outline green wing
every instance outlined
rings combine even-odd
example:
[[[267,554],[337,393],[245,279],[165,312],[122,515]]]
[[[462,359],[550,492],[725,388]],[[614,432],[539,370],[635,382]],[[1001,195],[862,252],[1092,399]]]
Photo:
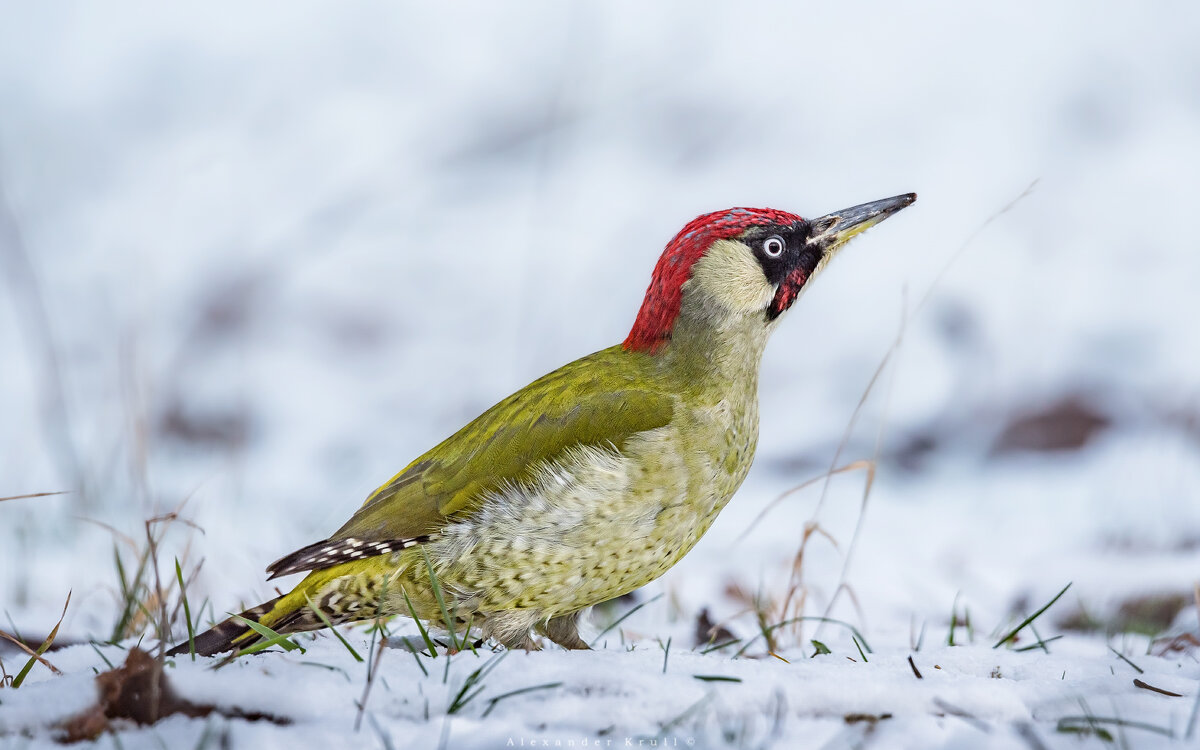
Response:
[[[372,494],[350,520],[332,536],[332,540],[351,538],[367,541],[409,539],[434,532],[481,493],[530,478],[536,466],[551,461],[570,448],[583,445],[612,445],[619,449],[634,434],[666,425],[672,419],[675,397],[655,387],[661,381],[652,374],[656,364],[649,355],[625,351],[619,345],[579,359],[539,379],[505,399],[416,460]]]

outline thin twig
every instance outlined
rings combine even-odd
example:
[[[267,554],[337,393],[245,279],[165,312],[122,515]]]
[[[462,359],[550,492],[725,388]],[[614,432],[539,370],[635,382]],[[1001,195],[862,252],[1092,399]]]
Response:
[[[842,562],[837,586],[822,614],[825,617],[830,617],[839,596],[845,588],[850,565],[864,526],[867,507],[874,482],[891,406],[897,368],[893,367],[890,372],[872,458],[869,462],[869,466],[860,501],[859,511],[849,545]],[[900,352],[907,321],[907,287],[903,288],[900,323],[893,346],[896,352]],[[824,623],[817,625],[815,635],[819,635]]]
[[[43,390],[41,401],[47,429],[43,431],[50,452],[58,461],[60,470],[74,482],[77,489],[82,488],[84,479],[83,465],[74,441],[59,353],[41,283],[2,185],[0,183],[0,263],[7,259],[11,296],[21,304],[29,328],[27,340],[30,347],[40,349],[32,354],[42,362],[42,374],[36,380]],[[86,502],[86,493],[80,493]]]
[[[839,464],[868,397],[882,373],[898,349],[903,331],[903,326],[895,341],[889,346],[868,383],[846,426],[827,471],[821,494],[810,518],[817,518],[827,498],[833,470]],[[1022,193],[989,217],[971,234],[947,260],[908,317],[915,318],[924,307],[945,274],[981,233],[997,219],[1007,213],[1032,192],[1038,181],[1034,180]],[[795,580],[808,536],[802,540],[793,565],[793,579],[784,608],[785,613],[798,584]],[[830,614],[833,602],[832,598],[830,604],[825,611],[826,615]],[[869,483],[864,489],[864,494],[869,494]],[[855,529],[861,526],[861,517]]]
[[[1143,689],[1147,690],[1171,697],[1183,697],[1181,694],[1166,690],[1149,684],[1139,679],[1135,678],[1133,681],[1134,686]]]
[[[0,630],[0,636],[16,645],[27,654],[52,671],[55,675],[62,675],[61,671],[38,654],[34,650],[29,648],[25,643],[14,636],[5,631]]]
[[[771,511],[782,501],[792,495],[827,478],[831,474],[840,474],[865,469],[874,471],[870,461],[864,460],[857,460],[808,479],[782,492],[765,506],[739,536],[733,542],[738,543],[747,537],[750,533],[765,517]]]
[[[1200,714],[1200,690],[1198,690],[1191,714],[1187,723],[1187,728],[1184,735],[1185,739],[1192,740],[1197,724],[1197,719]]]
[[[388,643],[388,636],[383,636],[380,641],[379,647],[376,652],[373,662],[370,666],[366,682],[362,696],[360,700],[354,727],[355,733],[360,730],[362,720],[370,693],[377,674],[380,661]]]
[[[917,679],[923,679],[923,676],[917,667],[913,658],[912,655],[909,655],[907,660],[913,672]]]
[[[1144,670],[1134,663],[1120,652],[1110,646],[1108,647],[1115,655],[1134,669],[1138,674],[1144,674]]]
[[[4,497],[0,497],[0,502],[12,500],[36,498],[57,495],[70,494],[70,491],[56,491],[54,492],[44,492],[19,495]]]

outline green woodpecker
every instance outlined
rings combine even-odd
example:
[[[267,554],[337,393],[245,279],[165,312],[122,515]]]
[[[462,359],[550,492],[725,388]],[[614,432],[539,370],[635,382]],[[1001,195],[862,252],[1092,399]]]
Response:
[[[576,627],[584,609],[635,590],[665,573],[695,545],[744,480],[751,466],[758,435],[757,376],[766,341],[783,315],[849,239],[914,202],[913,193],[845,209],[811,221],[779,210],[739,208],[703,215],[686,225],[669,243],[658,262],[633,328],[623,343],[576,360],[515,392],[417,459],[369,495],[357,512],[327,539],[283,557],[267,568],[272,577],[309,572],[291,592],[241,614],[283,634],[385,615],[408,614],[462,631],[472,622],[481,634],[511,648],[538,648],[537,633],[566,648],[587,648]],[[261,636],[233,617],[195,638],[196,651],[207,655],[247,646]],[[445,623],[433,586],[438,583],[452,623]],[[171,653],[187,653],[186,641]]]

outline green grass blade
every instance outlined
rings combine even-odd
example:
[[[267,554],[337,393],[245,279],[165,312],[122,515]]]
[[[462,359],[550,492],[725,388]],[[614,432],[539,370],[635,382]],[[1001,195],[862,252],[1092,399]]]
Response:
[[[650,599],[635,606],[601,631],[593,640],[590,645],[594,647],[600,640],[603,636],[618,626],[625,620],[644,607],[660,599],[664,595],[660,593]]]
[[[1120,659],[1126,663],[1131,667],[1139,674],[1144,674],[1144,670],[1121,653],[1109,645],[1109,650]]]
[[[1103,730],[1101,725],[1108,725],[1127,728],[1132,728],[1154,733],[1174,739],[1175,735],[1171,728],[1133,720],[1127,720],[1115,717],[1099,717],[1088,714],[1083,716],[1064,716],[1059,719],[1055,730],[1061,732],[1077,732],[1090,730],[1095,732],[1101,737]]]
[[[275,645],[280,645],[286,651],[300,650],[302,654],[306,652],[303,647],[291,640],[290,636],[281,634],[267,626],[239,615],[230,613],[232,618],[244,624],[263,638],[264,640],[239,650],[236,655],[241,656],[258,652]]]
[[[89,644],[105,663],[110,670],[115,668],[111,661],[107,658],[97,645],[94,640],[89,642]]]
[[[725,648],[732,645],[739,643],[741,639],[734,638],[718,644],[711,645],[704,649],[700,652],[702,655]]]
[[[473,622],[475,615],[474,611],[470,615],[465,629],[464,642],[469,648],[473,655],[478,657],[478,653],[473,639],[471,637],[471,630],[473,626]]]
[[[1006,635],[994,644],[993,649],[997,648],[1011,640],[1023,629],[1030,624],[1051,607],[1069,589],[1072,584],[1070,582],[1048,602],[1034,613],[1028,617]]]
[[[858,650],[862,658],[864,663],[868,663],[869,661],[864,652],[862,647],[857,638],[858,637],[852,636],[852,639]]]
[[[403,641],[406,647],[413,656],[418,666],[426,678],[430,675],[421,661],[417,652],[409,641],[407,637],[403,639]]]
[[[178,558],[175,558],[175,564],[178,583],[179,583],[186,624],[188,633],[189,653],[192,661],[196,661],[195,640],[195,633],[188,599],[186,591],[186,586]]]
[[[353,681],[349,673],[343,668],[309,660],[296,662],[300,665],[309,666],[324,669],[333,672],[338,672],[344,677],[347,683],[351,683]]]
[[[331,630],[336,637],[349,652],[357,662],[363,662],[363,659],[334,626],[327,616],[320,608],[316,606],[306,592],[304,595],[310,609],[321,621],[327,628]]]
[[[865,638],[853,625],[841,620],[819,616],[801,616],[785,620],[767,627],[760,633],[747,641],[731,658],[735,659],[742,655],[757,639],[781,627],[800,621],[812,621],[825,622],[840,625],[848,629],[861,645],[860,647],[867,653],[873,653]]]
[[[432,658],[436,658],[438,654],[436,647],[423,624],[421,620],[417,615],[409,596],[403,586],[401,586],[402,594],[412,618],[416,624],[423,640]]]
[[[510,652],[504,651],[490,659],[486,663],[475,670],[465,679],[461,688],[447,708],[447,714],[454,714],[463,708],[483,690],[482,685],[472,692],[467,693],[473,688],[480,684],[486,677]]]
[[[43,642],[14,678],[11,687],[15,689],[20,687],[26,677],[34,665],[39,661],[41,656],[50,648],[57,636],[59,629],[67,611],[71,597],[71,593],[69,591],[64,608],[59,620]]]
[[[480,718],[486,718],[492,711],[499,702],[508,698],[534,691],[552,689],[562,686],[565,683],[559,682],[548,683],[532,686],[511,691],[489,699],[487,707]]]
[[[236,658],[261,652],[277,645],[283,647],[285,651],[289,651],[300,649],[302,654],[306,651],[287,636],[280,634],[275,637],[269,638],[265,638],[251,645],[237,651],[231,658]]]
[[[441,587],[427,550],[424,545],[419,545],[427,570],[434,596],[438,604],[450,642],[451,649],[456,652],[460,650],[454,625],[454,621],[451,617],[444,599]]]
[[[114,541],[113,548],[114,557],[122,603],[122,612],[114,626],[110,640],[111,644],[119,641],[133,613],[133,597],[131,593],[126,572],[120,554],[119,548]]]
[[[1045,646],[1063,637],[1062,635],[1057,635],[1043,640],[1041,639],[1034,643],[1026,646],[1015,648],[1014,651],[1019,653],[1037,649],[1046,650]]]
[[[36,656],[31,656],[26,662],[22,668],[13,679],[11,686],[14,689],[20,688],[27,675],[38,661],[38,657],[45,653],[48,643],[44,642],[36,651]]]

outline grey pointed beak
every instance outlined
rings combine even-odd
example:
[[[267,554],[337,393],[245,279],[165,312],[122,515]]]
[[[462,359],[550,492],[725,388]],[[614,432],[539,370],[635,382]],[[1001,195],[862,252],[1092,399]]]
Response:
[[[917,197],[914,192],[855,206],[835,212],[811,221],[812,232],[808,243],[818,243],[828,250],[838,248],[852,238],[884,220],[915,202]]]

